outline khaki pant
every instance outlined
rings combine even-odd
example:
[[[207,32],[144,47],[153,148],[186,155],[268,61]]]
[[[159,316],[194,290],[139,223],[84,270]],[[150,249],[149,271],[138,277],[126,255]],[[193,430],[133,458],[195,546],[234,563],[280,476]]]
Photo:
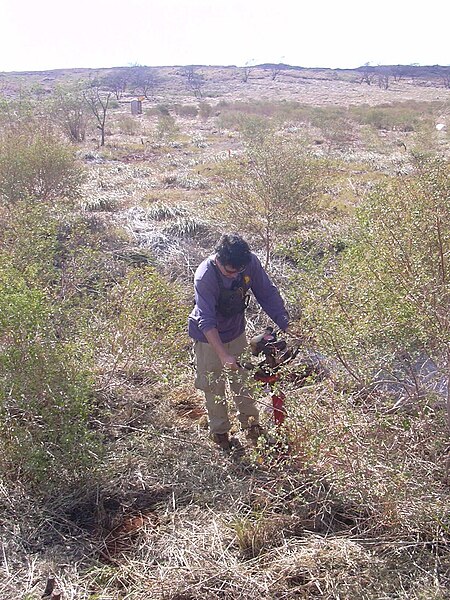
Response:
[[[234,395],[234,401],[238,410],[238,418],[243,428],[248,426],[250,416],[256,424],[260,418],[255,402],[246,386],[248,375],[244,368],[237,371],[224,370],[215,350],[207,343],[195,341],[194,348],[196,363],[196,373],[195,386],[204,392],[209,420],[210,433],[227,433],[231,426],[229,421],[226,397],[226,381],[228,380],[230,388]],[[229,354],[239,358],[248,344],[244,333],[231,342],[224,344]]]

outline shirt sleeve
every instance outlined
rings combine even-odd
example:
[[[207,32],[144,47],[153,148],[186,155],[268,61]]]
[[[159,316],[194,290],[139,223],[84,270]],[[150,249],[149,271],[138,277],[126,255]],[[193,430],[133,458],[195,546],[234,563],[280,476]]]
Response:
[[[256,255],[252,255],[252,278],[251,287],[256,299],[262,308],[266,313],[276,324],[283,331],[287,329],[289,322],[289,316],[283,299],[278,290],[265,271]]]
[[[212,278],[210,270],[205,270],[200,276],[195,278],[194,285],[196,312],[196,319],[199,330],[203,333],[217,327],[217,315],[216,308],[219,291],[216,277]]]

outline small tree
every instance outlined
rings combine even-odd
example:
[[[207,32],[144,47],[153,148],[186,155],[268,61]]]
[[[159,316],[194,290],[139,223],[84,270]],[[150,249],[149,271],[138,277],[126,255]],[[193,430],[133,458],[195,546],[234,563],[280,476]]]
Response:
[[[89,115],[81,86],[77,84],[73,86],[57,86],[54,91],[52,99],[50,103],[51,113],[53,117],[70,140],[76,142],[83,142],[85,139]]]
[[[244,66],[242,72],[242,82],[247,83],[250,77],[251,72],[252,72],[255,67],[253,58],[251,61],[247,61]]]
[[[205,80],[204,75],[195,70],[195,66],[190,65],[182,68],[182,76],[185,78],[187,87],[194,93],[195,97],[200,98],[202,97],[202,88],[205,84]]]
[[[222,192],[223,202],[219,206],[220,215],[231,225],[238,230],[259,238],[265,249],[265,265],[269,264],[271,252],[277,235],[295,226],[298,220],[314,197],[318,189],[316,173],[319,162],[306,154],[298,145],[291,146],[275,136],[260,134],[248,143],[245,156],[239,160],[232,161],[222,180]]]
[[[162,142],[167,142],[171,141],[175,138],[179,131],[179,127],[177,126],[175,118],[169,114],[162,114],[158,116],[157,130],[156,131],[157,139]]]
[[[129,74],[126,69],[119,69],[121,70],[116,70],[107,75],[103,80],[105,87],[111,91],[115,96],[117,100],[120,100],[125,93],[130,80]]]
[[[279,74],[284,70],[285,66],[282,62],[277,64],[271,64],[269,68],[270,70],[271,75],[271,79],[274,81]]]
[[[158,84],[158,78],[157,76],[156,69],[140,65],[136,65],[131,67],[129,75],[130,77],[130,85],[136,94],[143,96],[148,100],[151,99]]]
[[[101,133],[101,141],[100,145],[104,147],[105,141],[105,132],[107,112],[112,92],[110,91],[103,91],[102,89],[101,82],[97,79],[93,79],[88,85],[83,94],[84,100],[94,116],[97,122],[97,127]]]
[[[369,86],[374,81],[375,77],[375,68],[371,66],[370,67],[370,63],[366,63],[363,65],[364,66],[359,68],[359,69],[361,73],[360,83],[367,83]]]
[[[392,77],[392,72],[390,68],[383,66],[379,66],[381,67],[377,67],[378,85],[381,88],[387,90],[389,87],[389,82],[391,75]]]
[[[392,76],[395,82],[400,82],[407,74],[407,69],[405,66],[401,65],[396,65],[392,67],[391,72],[392,72]]]

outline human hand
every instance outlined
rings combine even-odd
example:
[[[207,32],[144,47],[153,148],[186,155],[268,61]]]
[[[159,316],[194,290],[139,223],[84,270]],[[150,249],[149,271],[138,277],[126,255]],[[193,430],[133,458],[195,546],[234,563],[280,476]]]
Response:
[[[238,370],[239,368],[235,357],[231,355],[227,354],[221,357],[221,360],[223,368],[229,370]]]

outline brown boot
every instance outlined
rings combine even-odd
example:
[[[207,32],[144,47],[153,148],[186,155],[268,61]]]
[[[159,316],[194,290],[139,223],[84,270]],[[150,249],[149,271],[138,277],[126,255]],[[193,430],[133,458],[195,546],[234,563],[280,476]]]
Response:
[[[261,436],[265,436],[266,433],[263,427],[258,423],[253,423],[252,425],[245,430],[247,439],[256,444],[258,440]]]
[[[228,433],[218,434],[220,433],[213,433],[211,436],[212,440],[222,449],[226,451],[227,451],[231,450],[231,446],[230,442],[229,435]]]

